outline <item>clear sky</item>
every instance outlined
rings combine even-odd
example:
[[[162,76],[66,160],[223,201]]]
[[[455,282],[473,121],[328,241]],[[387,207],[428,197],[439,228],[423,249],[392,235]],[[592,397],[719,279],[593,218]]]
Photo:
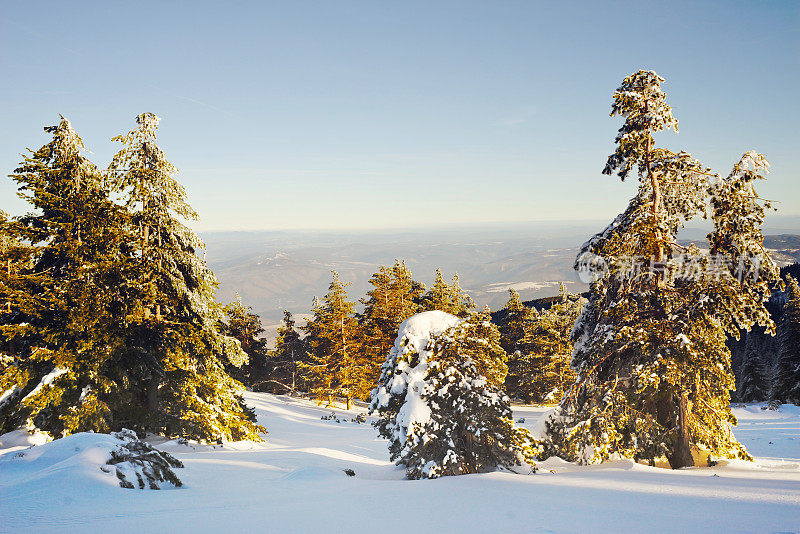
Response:
[[[491,1],[149,2],[49,2],[0,0],[0,174],[11,173],[25,148],[37,148],[48,140],[41,128],[67,116],[92,152],[90,158],[104,168],[117,148],[109,139],[134,127],[134,115],[147,110],[161,116],[160,145],[181,172],[179,176],[201,218],[195,229],[382,228],[469,222],[586,219],[608,219],[623,210],[636,185],[599,174],[621,122],[608,116],[613,91],[625,75],[641,68],[653,69],[667,79],[666,88],[681,134],[661,134],[657,142],[671,149],[684,149],[719,172],[727,173],[742,153],[753,148],[768,155],[773,171],[761,194],[779,200],[783,215],[800,215],[800,2]],[[10,179],[0,179],[0,208],[17,215],[25,210]]]

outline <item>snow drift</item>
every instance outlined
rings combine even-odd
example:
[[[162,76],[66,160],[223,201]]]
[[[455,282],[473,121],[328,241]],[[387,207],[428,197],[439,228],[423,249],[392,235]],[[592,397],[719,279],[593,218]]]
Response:
[[[171,469],[183,467],[182,462],[138,439],[133,431],[124,430],[113,434],[91,433],[78,433],[53,441],[0,456],[0,470],[7,485],[24,485],[28,482],[55,486],[92,488],[98,485],[120,486],[124,488],[159,489],[163,486],[180,487],[182,483]],[[6,445],[26,443],[22,430],[2,436]]]

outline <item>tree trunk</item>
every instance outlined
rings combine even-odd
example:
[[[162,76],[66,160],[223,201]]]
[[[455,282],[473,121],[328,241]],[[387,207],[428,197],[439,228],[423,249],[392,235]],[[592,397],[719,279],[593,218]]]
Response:
[[[9,257],[7,260],[7,275],[9,283],[9,286],[11,283],[11,260]],[[11,314],[11,303],[9,299],[7,302],[7,313]]]
[[[685,467],[694,466],[694,461],[691,452],[688,423],[688,392],[684,391],[681,394],[679,401],[678,431],[679,431],[678,439],[669,458],[670,466],[674,469]]]
[[[160,384],[160,380],[157,375],[153,375],[150,379],[148,386],[147,393],[147,408],[152,411],[157,411],[158,407],[158,389]]]
[[[157,229],[157,235],[159,252],[158,267],[158,274],[160,277],[162,269],[161,246],[161,237],[160,224]],[[161,321],[161,306],[157,302],[156,306],[156,310],[155,314],[157,323]]]
[[[650,132],[648,132],[646,142],[644,158],[645,170],[653,191],[653,198],[650,211],[652,216],[654,233],[657,242],[657,246],[655,252],[655,262],[660,263],[663,259],[663,242],[661,233],[657,226],[658,222],[658,214],[661,209],[661,196],[660,185],[657,178],[651,171],[651,161],[652,139]],[[645,102],[645,113],[647,113],[649,102]],[[660,274],[657,279],[662,280]]]

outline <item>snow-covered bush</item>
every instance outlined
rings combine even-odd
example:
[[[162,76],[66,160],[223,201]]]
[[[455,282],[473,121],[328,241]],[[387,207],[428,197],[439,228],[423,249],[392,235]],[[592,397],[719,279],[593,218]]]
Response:
[[[459,324],[462,320],[457,317],[440,311],[430,311],[414,315],[402,323],[399,328],[397,338],[382,367],[378,387],[372,391],[370,413],[377,412],[380,417],[375,424],[381,436],[388,439],[391,459],[396,460],[399,456],[410,430],[414,424],[423,424],[430,418],[430,409],[422,399],[421,394],[426,384],[429,362],[433,356],[431,337]]]
[[[121,487],[131,489],[137,487],[141,489],[160,489],[159,484],[166,482],[180,488],[183,484],[174,472],[172,468],[182,468],[183,464],[171,455],[167,453],[156,449],[147,443],[139,440],[134,431],[125,429],[111,435],[123,442],[110,451],[111,458],[106,462],[106,466],[113,466]]]
[[[408,477],[414,479],[490,471],[500,466],[510,467],[532,462],[535,451],[532,438],[526,430],[514,427],[508,396],[499,387],[505,375],[504,352],[499,346],[496,331],[486,317],[476,314],[465,321],[440,311],[419,313],[401,324],[396,342],[383,367],[379,387],[373,391],[371,410],[379,412],[380,418],[375,424],[382,436],[390,440],[390,457],[406,467]]]
[[[510,467],[525,464],[534,465],[535,445],[528,431],[514,426],[509,398],[499,387],[487,384],[486,378],[479,374],[471,359],[461,357],[457,353],[448,358],[438,359],[431,365],[429,382],[423,391],[422,398],[431,408],[431,418],[423,425],[416,424],[409,435],[400,462],[406,466],[408,477],[414,479],[492,471],[499,466]]]

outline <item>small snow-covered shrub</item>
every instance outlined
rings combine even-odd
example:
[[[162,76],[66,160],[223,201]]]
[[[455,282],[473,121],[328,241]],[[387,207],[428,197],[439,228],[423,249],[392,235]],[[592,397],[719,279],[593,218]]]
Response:
[[[172,469],[184,467],[182,463],[171,455],[165,452],[157,450],[150,445],[138,439],[137,435],[132,430],[124,429],[111,435],[125,442],[111,450],[111,456],[106,465],[113,466],[121,487],[129,489],[138,488],[160,489],[160,484],[167,482],[176,487],[181,487],[182,483]],[[135,485],[133,481],[135,477]]]
[[[78,487],[90,487],[94,484],[113,487],[149,489],[160,489],[170,487],[181,487],[182,483],[173,470],[182,467],[182,463],[167,453],[158,450],[139,440],[133,431],[124,429],[116,433],[79,432],[48,442],[49,436],[22,429],[0,436],[1,448],[33,445],[14,454],[0,454],[0,474],[24,473],[27,479],[40,481],[43,488],[67,485]]]

